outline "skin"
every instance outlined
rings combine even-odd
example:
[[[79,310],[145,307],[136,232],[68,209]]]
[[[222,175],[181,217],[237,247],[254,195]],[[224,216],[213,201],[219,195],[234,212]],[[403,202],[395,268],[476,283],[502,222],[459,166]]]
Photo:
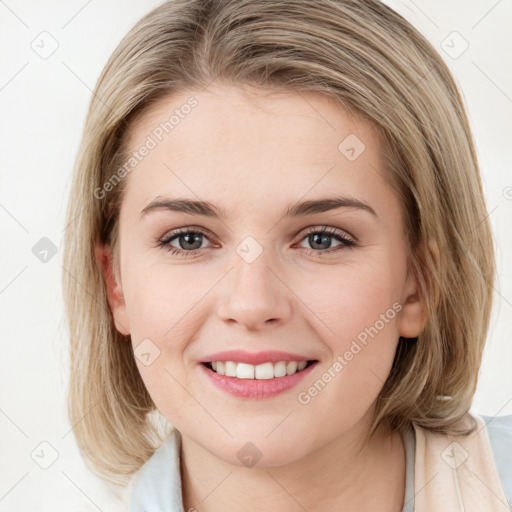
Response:
[[[218,84],[202,91],[190,90],[162,99],[131,125],[129,148],[137,150],[154,128],[193,94],[199,105],[141,161],[129,175],[120,213],[120,279],[108,281],[109,300],[118,331],[130,335],[134,349],[148,337],[161,353],[148,367],[136,361],[143,380],[158,409],[182,434],[182,484],[185,509],[246,511],[258,509],[283,511],[316,510],[401,511],[404,496],[405,452],[400,435],[379,430],[369,444],[362,446],[362,438],[369,428],[376,398],[390,371],[399,336],[416,337],[426,323],[415,277],[408,270],[403,215],[398,197],[383,177],[382,148],[378,133],[365,121],[346,112],[326,97],[311,93],[273,92]],[[210,385],[196,361],[216,351],[241,348],[254,352],[270,349],[295,352],[320,361],[311,374],[295,388],[263,400],[237,398]],[[398,301],[403,307],[307,406],[298,402],[297,394],[312,385],[349,348],[352,341]],[[372,206],[377,216],[358,208],[343,208],[296,218],[283,218],[284,207],[297,201],[331,197],[335,194],[352,196]],[[157,196],[206,200],[227,210],[223,220],[159,209],[141,217],[141,211]],[[209,234],[191,257],[174,255],[156,243],[173,229],[202,226]],[[305,228],[328,226],[357,241],[349,248],[334,237],[327,239],[340,250],[326,254],[328,242],[315,251]],[[350,134],[356,134],[367,148],[355,161],[349,161],[337,147]],[[264,252],[249,265],[235,250],[247,236],[253,236]],[[250,440],[263,455],[252,468],[243,466],[236,453]],[[113,272],[106,257],[105,274]],[[179,249],[179,237],[169,243]]]

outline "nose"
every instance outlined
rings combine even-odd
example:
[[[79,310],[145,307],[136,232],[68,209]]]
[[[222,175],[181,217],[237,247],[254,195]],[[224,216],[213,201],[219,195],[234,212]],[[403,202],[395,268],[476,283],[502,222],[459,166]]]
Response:
[[[239,324],[248,330],[253,331],[261,330],[270,324],[275,325],[286,323],[292,315],[291,292],[284,282],[285,280],[276,270],[275,265],[270,266],[264,251],[259,258],[250,264],[240,259],[224,281],[217,309],[218,316],[226,322]]]

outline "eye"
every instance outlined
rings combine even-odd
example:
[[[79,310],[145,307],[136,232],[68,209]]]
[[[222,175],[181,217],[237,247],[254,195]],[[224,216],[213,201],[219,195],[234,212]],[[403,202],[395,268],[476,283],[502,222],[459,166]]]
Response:
[[[321,228],[315,227],[307,231],[306,236],[301,239],[308,243],[309,243],[312,248],[311,249],[304,247],[308,253],[317,255],[324,253],[330,253],[349,248],[355,244],[354,240],[347,235],[346,233],[338,229],[325,226]],[[340,242],[338,245],[332,246],[332,240],[333,238]]]
[[[167,234],[157,242],[158,246],[166,248],[171,254],[181,255],[186,257],[205,247],[201,247],[204,239],[209,240],[204,229],[197,227],[189,227],[175,230]]]

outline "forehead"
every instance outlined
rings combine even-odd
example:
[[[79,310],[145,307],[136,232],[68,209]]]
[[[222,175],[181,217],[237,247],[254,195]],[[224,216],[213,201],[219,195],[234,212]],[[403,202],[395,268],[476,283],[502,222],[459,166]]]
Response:
[[[255,202],[296,199],[307,194],[324,194],[333,190],[354,195],[364,192],[369,199],[373,190],[384,187],[380,136],[368,122],[344,109],[328,97],[315,93],[301,93],[217,85],[206,90],[187,90],[161,99],[134,122],[130,129],[128,140],[129,156],[144,146],[151,146],[129,175],[126,193],[144,203],[158,195],[168,194],[208,199],[213,195],[226,203],[247,205]]]

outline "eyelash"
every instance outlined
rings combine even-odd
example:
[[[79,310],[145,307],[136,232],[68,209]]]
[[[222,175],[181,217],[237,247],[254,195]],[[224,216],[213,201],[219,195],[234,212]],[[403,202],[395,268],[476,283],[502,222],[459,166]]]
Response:
[[[347,237],[341,230],[327,226],[309,228],[300,239],[300,242],[312,234],[325,234],[337,239],[341,244],[332,248],[325,250],[310,249],[302,247],[308,254],[318,256],[326,253],[330,254],[345,249],[349,249],[356,244],[352,239]],[[203,228],[197,227],[188,227],[174,230],[157,241],[157,246],[166,249],[172,255],[176,255],[184,257],[194,256],[201,249],[187,250],[179,249],[168,244],[181,235],[194,234],[201,234],[209,240],[208,234]]]

